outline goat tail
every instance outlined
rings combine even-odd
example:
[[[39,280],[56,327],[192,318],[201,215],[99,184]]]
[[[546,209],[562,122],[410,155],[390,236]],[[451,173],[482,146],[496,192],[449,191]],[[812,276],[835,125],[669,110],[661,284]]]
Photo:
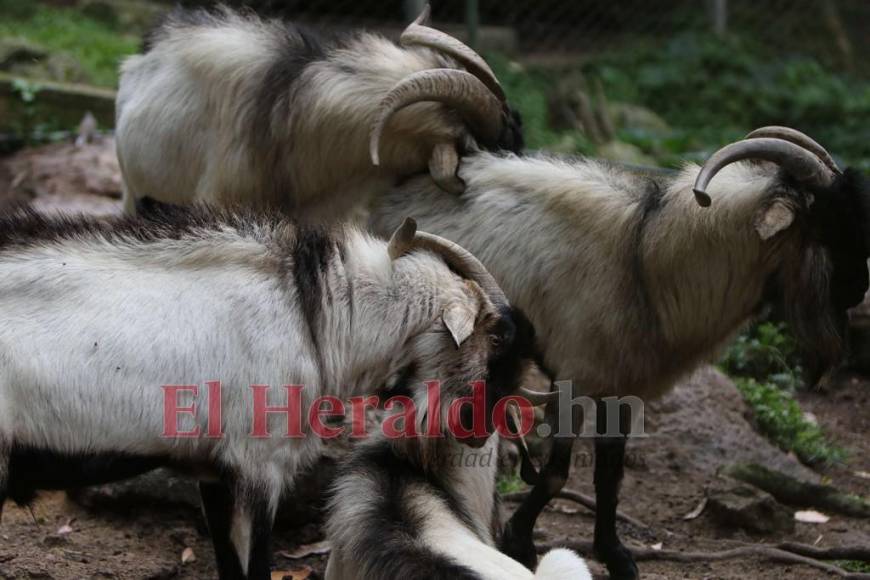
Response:
[[[541,560],[535,572],[534,580],[592,580],[591,574],[584,560],[572,551],[567,549],[560,549],[550,550]]]

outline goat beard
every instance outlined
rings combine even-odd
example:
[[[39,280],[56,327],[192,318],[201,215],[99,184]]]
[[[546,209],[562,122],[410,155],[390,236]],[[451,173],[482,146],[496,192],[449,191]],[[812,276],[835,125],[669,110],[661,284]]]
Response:
[[[783,293],[783,310],[800,346],[805,368],[805,377],[810,385],[814,385],[834,366],[839,363],[846,347],[848,318],[845,305],[834,305],[832,286],[836,281],[834,268],[827,251],[821,246],[811,245],[803,250],[795,261],[781,271],[780,285]]]

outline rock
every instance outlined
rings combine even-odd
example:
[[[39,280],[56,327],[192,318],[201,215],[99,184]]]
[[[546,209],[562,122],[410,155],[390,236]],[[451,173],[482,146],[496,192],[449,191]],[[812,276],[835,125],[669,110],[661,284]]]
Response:
[[[726,478],[721,478],[713,482],[708,489],[707,513],[721,525],[728,527],[737,527],[753,533],[769,534],[793,532],[795,526],[792,511],[777,503],[771,495],[748,485]]]
[[[797,459],[783,452],[755,430],[747,417],[751,416],[748,406],[732,381],[714,367],[705,367],[682,381],[661,399],[647,405],[645,415],[645,430],[651,437],[639,438],[631,442],[632,449],[648,457],[646,462],[667,461],[663,454],[672,453],[676,461],[714,477],[720,469],[730,464],[740,462],[760,464],[808,482],[819,482],[819,475],[800,463]],[[669,445],[662,447],[659,440],[662,436],[669,438]]]
[[[68,494],[73,501],[85,507],[92,509],[106,508],[115,509],[120,506],[164,505],[169,504],[189,507],[196,510],[201,509],[197,484],[191,479],[180,477],[167,470],[160,469],[128,480],[77,490]]]
[[[113,127],[114,123],[115,92],[108,89],[77,84],[70,84],[39,80],[23,79],[16,75],[0,72],[0,130],[4,130],[12,121],[30,118],[38,119],[44,122],[51,121],[61,126],[76,127],[87,111],[92,112],[102,127]],[[22,99],[22,92],[26,92],[28,99]]]
[[[635,104],[618,102],[609,104],[609,110],[616,126],[620,129],[631,129],[647,131],[653,133],[668,133],[671,129],[667,122],[652,110]]]
[[[14,65],[36,61],[44,59],[49,54],[41,47],[26,41],[14,39],[0,39],[0,71],[6,71],[11,69]]]
[[[597,154],[600,158],[627,164],[653,167],[657,165],[656,160],[646,154],[636,146],[622,141],[614,140],[597,147]]]
[[[52,535],[45,536],[42,541],[43,546],[48,547],[56,547],[69,544],[69,539],[65,536],[50,534]]]

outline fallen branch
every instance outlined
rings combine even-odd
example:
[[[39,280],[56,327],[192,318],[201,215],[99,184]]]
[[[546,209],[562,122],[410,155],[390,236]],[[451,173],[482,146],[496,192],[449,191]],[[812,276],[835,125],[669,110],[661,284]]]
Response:
[[[870,574],[849,572],[837,566],[809,557],[767,545],[746,544],[735,548],[716,552],[699,552],[667,550],[658,550],[644,547],[626,546],[636,561],[673,561],[686,563],[720,561],[738,558],[755,557],[767,558],[774,561],[795,564],[802,564],[831,573],[848,580],[870,580]],[[537,546],[538,552],[545,552],[553,548],[566,547],[586,555],[593,555],[593,547],[591,542],[569,542],[566,543],[541,544]]]
[[[594,513],[596,510],[596,503],[595,499],[587,495],[574,490],[564,488],[554,497],[575,502],[587,508]],[[649,526],[639,520],[620,511],[617,511],[617,519],[624,521],[636,527],[643,529],[649,529]],[[506,501],[519,502],[525,500],[530,491],[522,491],[505,494],[501,498]]]
[[[783,473],[771,470],[756,464],[735,464],[725,469],[725,474],[754,486],[770,494],[782,503],[799,506],[807,506],[855,517],[870,517],[870,503],[862,498],[842,492],[831,486],[817,484],[801,481]]]
[[[786,551],[805,556],[823,560],[857,560],[870,562],[870,547],[864,546],[846,546],[827,548],[820,548],[815,546],[793,542],[783,542],[775,545],[774,547]]]

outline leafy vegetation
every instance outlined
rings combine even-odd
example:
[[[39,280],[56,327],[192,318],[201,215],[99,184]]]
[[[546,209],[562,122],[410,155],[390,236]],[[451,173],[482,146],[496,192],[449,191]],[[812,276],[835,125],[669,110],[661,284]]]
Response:
[[[580,131],[556,131],[550,126],[548,97],[553,88],[551,71],[524,67],[500,54],[487,55],[487,59],[503,86],[512,106],[518,110],[522,116],[526,146],[531,149],[545,149],[588,154],[594,153],[594,147]]]
[[[509,476],[500,476],[497,481],[497,492],[502,495],[522,491],[526,489],[526,485],[518,475],[511,475]]]
[[[759,382],[751,378],[736,378],[735,383],[752,409],[760,430],[782,449],[793,452],[804,462],[808,464],[831,463],[843,461],[846,453],[841,449],[828,443],[823,432],[819,426],[805,418],[799,406],[790,393],[770,382]]]
[[[772,383],[781,388],[790,391],[802,386],[800,360],[796,341],[784,323],[762,322],[740,336],[730,345],[720,363],[724,371],[733,376],[748,377],[758,380]]]
[[[769,53],[758,43],[749,38],[733,35],[722,38],[707,34],[687,33],[674,37],[663,45],[638,47],[596,59],[587,66],[588,74],[601,78],[611,99],[641,104],[660,114],[674,127],[680,130],[679,138],[672,144],[680,148],[693,142],[713,146],[732,140],[754,127],[771,124],[781,124],[797,127],[815,136],[830,149],[850,162],[870,168],[870,146],[863,120],[870,116],[870,82],[836,73],[813,58]],[[686,130],[691,131],[692,139],[686,139]]]
[[[735,383],[754,413],[759,429],[783,450],[793,452],[806,464],[832,463],[843,461],[846,455],[843,450],[827,442],[823,431],[819,426],[805,417],[793,395],[794,391],[803,386],[796,342],[783,323],[763,322],[738,337],[726,352],[720,363],[723,370],[735,378]]]
[[[43,50],[56,59],[65,58],[71,68],[75,68],[75,78],[60,78],[56,80],[83,80],[99,86],[116,86],[118,77],[118,65],[123,57],[138,52],[140,41],[137,36],[123,33],[115,29],[110,23],[90,17],[75,9],[50,7],[17,0],[0,0],[0,10],[5,16],[0,21],[0,39],[7,43],[17,42]],[[53,70],[53,76],[66,77],[67,73]]]

